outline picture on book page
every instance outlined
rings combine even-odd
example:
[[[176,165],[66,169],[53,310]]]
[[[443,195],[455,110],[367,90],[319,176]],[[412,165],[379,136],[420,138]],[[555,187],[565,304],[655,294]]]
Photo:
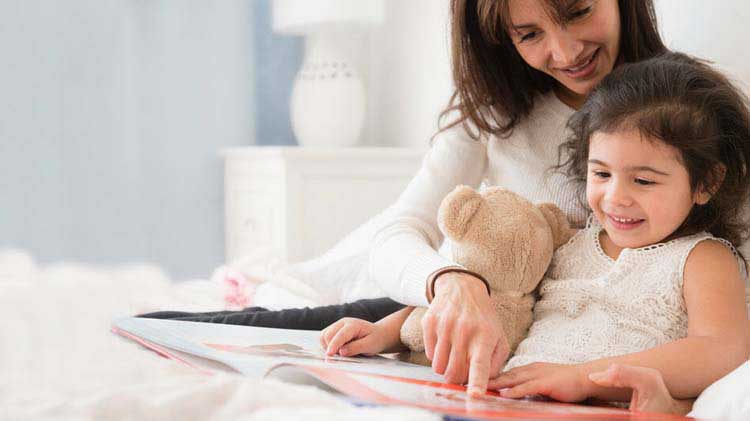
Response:
[[[287,357],[305,359],[309,359],[333,362],[331,361],[359,364],[366,362],[373,363],[377,363],[378,359],[365,361],[361,358],[354,358],[338,356],[337,355],[329,356],[319,349],[309,349],[298,345],[285,343],[248,345],[244,346],[228,344],[221,344],[204,342],[204,345],[217,350],[255,356],[276,357]]]

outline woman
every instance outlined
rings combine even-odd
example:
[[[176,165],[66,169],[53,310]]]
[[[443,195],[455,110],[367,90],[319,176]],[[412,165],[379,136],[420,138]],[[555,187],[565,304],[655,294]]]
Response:
[[[449,123],[437,134],[419,172],[393,206],[394,217],[374,235],[370,251],[369,275],[391,298],[365,301],[340,306],[273,312],[252,308],[233,313],[224,312],[195,315],[171,312],[149,315],[155,317],[267,326],[321,329],[345,315],[374,321],[401,308],[400,304],[430,306],[423,322],[426,350],[435,371],[454,384],[467,382],[474,393],[484,391],[489,378],[498,374],[509,352],[503,332],[497,326],[484,283],[478,275],[458,270],[455,264],[435,251],[443,239],[437,225],[437,210],[443,197],[459,184],[478,186],[481,182],[506,187],[535,202],[553,202],[563,209],[572,223],[583,224],[587,212],[576,200],[574,190],[566,186],[564,176],[552,174],[546,170],[557,163],[557,149],[567,136],[565,122],[593,88],[619,63],[643,60],[666,51],[658,33],[652,0],[452,0],[452,61],[456,91],[442,118]],[[426,292],[435,292],[429,304]]]
[[[437,254],[434,249],[442,240],[436,222],[436,211],[442,198],[458,184],[479,185],[482,181],[518,192],[534,202],[550,201],[561,207],[573,223],[582,224],[587,214],[564,181],[564,176],[551,174],[546,170],[557,163],[557,148],[567,136],[565,125],[568,118],[583,102],[590,91],[619,63],[645,59],[666,51],[658,33],[652,1],[635,0],[523,1],[519,0],[452,0],[453,76],[457,87],[449,112],[457,117],[434,138],[432,147],[420,171],[396,204],[400,215],[376,235],[370,257],[370,274],[398,302],[413,305],[426,305],[425,291],[433,282],[435,296],[423,321],[426,352],[434,370],[453,382],[468,382],[471,390],[485,390],[488,378],[497,374],[509,353],[504,336],[490,318],[493,314],[485,287],[478,277],[462,272],[451,271],[453,263]]]

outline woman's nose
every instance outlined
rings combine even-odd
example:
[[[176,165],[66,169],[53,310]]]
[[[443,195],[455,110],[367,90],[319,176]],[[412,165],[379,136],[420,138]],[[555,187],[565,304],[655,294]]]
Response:
[[[565,67],[575,65],[581,58],[585,45],[568,31],[564,29],[562,29],[551,34],[550,41],[551,56],[556,67]]]

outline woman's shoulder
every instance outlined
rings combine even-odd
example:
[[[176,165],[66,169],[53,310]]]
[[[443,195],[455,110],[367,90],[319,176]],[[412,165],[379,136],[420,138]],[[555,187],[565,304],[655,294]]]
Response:
[[[574,112],[576,111],[559,99],[553,91],[548,91],[550,92],[536,94],[535,105],[531,115],[537,114],[538,116],[543,115],[548,117],[553,116],[564,119],[567,121]]]
[[[514,132],[523,132],[528,128],[536,129],[553,126],[556,131],[561,124],[565,125],[568,119],[576,111],[558,99],[553,91],[545,93],[540,93],[535,96],[533,109],[504,136],[482,130],[471,118],[464,118],[459,108],[447,112],[439,119],[442,126],[432,141],[448,139],[465,143],[471,141],[481,143],[485,145],[490,141],[499,137],[515,137]],[[488,106],[484,106],[479,109],[477,117],[487,122],[494,122],[498,127],[508,123],[508,118],[500,111]]]
[[[440,148],[446,148],[458,151],[463,150],[476,152],[486,150],[486,146],[490,136],[486,133],[482,131],[468,118],[464,119],[459,110],[453,110],[440,117],[440,126],[437,132],[430,141],[431,149]]]

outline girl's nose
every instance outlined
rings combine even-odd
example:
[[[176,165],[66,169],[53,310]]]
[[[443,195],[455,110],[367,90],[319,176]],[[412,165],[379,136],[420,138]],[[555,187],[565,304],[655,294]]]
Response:
[[[622,182],[614,181],[610,183],[605,194],[605,199],[609,205],[614,206],[623,207],[627,207],[633,204],[632,196],[630,195],[629,190]]]
[[[551,56],[556,67],[566,67],[575,65],[578,60],[582,59],[581,54],[583,53],[584,47],[583,43],[565,29],[562,29],[550,35],[550,42]]]

